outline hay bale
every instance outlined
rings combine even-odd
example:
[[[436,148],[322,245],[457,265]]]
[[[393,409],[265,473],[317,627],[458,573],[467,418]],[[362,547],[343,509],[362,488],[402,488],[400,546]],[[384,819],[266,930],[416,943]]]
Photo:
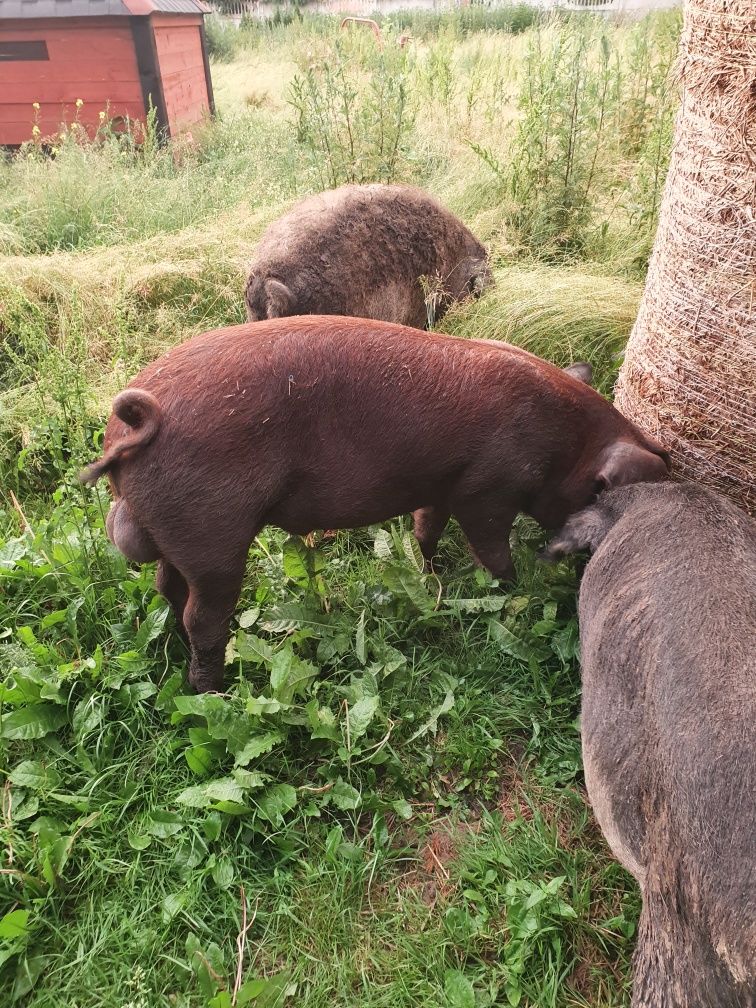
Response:
[[[644,296],[615,392],[617,408],[671,449],[677,475],[712,486],[752,512],[756,509],[756,3],[752,0],[686,0],[679,69],[683,90],[681,110],[676,123],[675,142]]]

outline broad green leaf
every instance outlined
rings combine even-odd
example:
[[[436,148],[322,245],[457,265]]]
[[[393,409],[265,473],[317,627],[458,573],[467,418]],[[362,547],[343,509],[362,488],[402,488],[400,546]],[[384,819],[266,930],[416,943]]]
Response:
[[[121,702],[131,707],[135,706],[156,693],[157,689],[153,682],[146,681],[144,682],[131,682],[123,684],[118,691],[118,696]]]
[[[374,552],[377,557],[383,560],[391,560],[393,557],[393,541],[390,533],[386,529],[380,528],[377,533],[374,542]]]
[[[162,633],[166,622],[169,611],[167,604],[165,607],[154,610],[147,615],[138,630],[133,645],[134,649],[141,652],[145,647]]]
[[[307,548],[300,537],[292,536],[285,541],[283,546],[282,565],[285,576],[301,584],[306,584],[309,580]]]
[[[288,704],[282,703],[279,700],[266,698],[264,695],[259,697],[249,698],[246,702],[246,711],[254,716],[274,714],[289,706]]]
[[[149,816],[145,828],[147,832],[158,838],[165,839],[181,831],[184,825],[183,819],[175,813],[161,810],[153,810]]]
[[[236,753],[235,760],[235,766],[244,766],[261,755],[269,751],[276,745],[283,740],[283,736],[279,732],[274,731],[254,736],[247,741],[243,747]]]
[[[249,981],[250,985],[262,983],[262,986],[251,987],[250,991],[246,994],[243,1002],[241,995],[246,983],[240,990],[237,1001],[237,1008],[244,1008],[244,1005],[253,1005],[253,1008],[283,1008],[286,1001],[297,994],[297,984],[292,981],[288,970],[261,981]]]
[[[282,822],[284,814],[294,808],[297,802],[297,792],[293,786],[286,784],[278,784],[269,788],[260,796],[255,799],[259,814],[274,825],[278,825]]]
[[[9,540],[0,547],[0,570],[11,570],[16,564],[16,562],[26,556],[28,552],[28,545],[22,537]]]
[[[160,689],[154,701],[155,708],[170,713],[174,708],[173,700],[183,686],[184,677],[181,672],[177,672],[169,676]]]
[[[407,659],[405,655],[395,647],[387,644],[383,644],[378,651],[378,660],[382,668],[383,675],[387,675],[407,664]]]
[[[268,642],[255,635],[246,633],[240,630],[236,636],[236,646],[239,656],[246,661],[252,661],[258,664],[263,663],[269,664],[273,659],[274,653],[273,649]]]
[[[384,580],[388,588],[395,593],[404,593],[416,607],[420,611],[426,614],[432,613],[436,601],[427,591],[422,575],[412,569],[394,564],[387,564],[383,573]]]
[[[239,990],[236,1003],[238,1008],[242,1008],[250,1002],[257,999],[265,990],[269,982],[264,979],[252,979],[245,982]]]
[[[74,836],[63,836],[53,840],[44,846],[42,854],[42,873],[49,886],[54,887],[62,874],[73,846]]]
[[[59,785],[61,779],[59,774],[51,767],[45,767],[38,761],[24,761],[15,768],[9,776],[9,780],[15,785],[36,790],[53,789]]]
[[[222,697],[211,694],[206,693],[197,695],[174,696],[174,704],[177,711],[184,715],[195,715],[207,718],[227,709],[228,704]]]
[[[67,714],[64,708],[48,704],[35,704],[16,710],[9,714],[0,715],[0,737],[8,739],[21,740],[37,739],[60,728],[67,720]]]
[[[16,909],[5,914],[0,920],[0,939],[15,939],[25,934],[27,930],[27,922],[31,911],[20,909]]]
[[[306,707],[307,718],[310,725],[312,739],[328,739],[340,743],[342,739],[335,714],[327,707],[319,707],[317,699],[313,699]]]
[[[78,738],[82,739],[95,730],[101,725],[105,714],[105,706],[102,700],[95,696],[89,696],[79,702],[76,707],[72,719],[72,726]]]
[[[403,798],[392,802],[392,807],[397,814],[403,819],[408,820],[412,818],[413,814],[413,810],[410,804]]]
[[[220,835],[222,823],[221,816],[214,811],[209,813],[207,817],[202,825],[202,829],[206,839],[211,843],[217,840]]]
[[[424,570],[424,558],[418,542],[413,533],[407,532],[402,537],[402,545],[403,551],[408,562],[415,570],[418,574],[422,574]]]
[[[479,598],[451,599],[446,599],[444,603],[445,607],[454,612],[476,613],[479,612],[493,612],[500,611],[503,607],[506,601],[506,596],[488,596]]]
[[[211,871],[212,877],[218,887],[224,889],[228,889],[233,883],[236,873],[233,863],[229,857],[220,857]]]
[[[16,806],[14,806],[12,815],[13,821],[18,822],[31,818],[37,814],[39,807],[39,798],[36,796],[30,796]]]
[[[46,629],[66,620],[67,612],[66,608],[49,613],[41,620],[39,625],[41,629]]]
[[[214,780],[207,783],[186,789],[179,794],[176,800],[180,803],[192,807],[201,808],[206,807],[214,802],[229,802],[242,805],[244,798],[244,790],[232,777],[226,777]]]
[[[357,809],[361,803],[362,799],[359,791],[341,778],[339,778],[329,793],[329,796],[335,806],[343,811]]]
[[[15,1002],[22,998],[32,990],[52,957],[37,952],[30,953],[22,958],[17,967],[14,986],[11,995],[11,1001]]]
[[[253,625],[259,617],[260,613],[260,607],[255,607],[241,613],[238,621],[241,628],[246,629]]]
[[[283,704],[290,704],[295,696],[313,679],[317,676],[317,668],[310,663],[300,660],[289,647],[276,652],[271,663],[270,681],[271,689],[275,698]]]
[[[214,801],[222,802],[226,801],[239,803],[243,803],[244,797],[244,790],[236,781],[231,778],[221,778],[204,785],[204,789],[207,797]]]
[[[455,970],[451,970],[446,972],[444,988],[446,998],[447,1008],[475,1008],[475,997],[472,984],[462,972]]]
[[[135,850],[140,851],[146,849],[152,843],[152,837],[146,834],[128,833],[127,838],[130,847]]]
[[[438,719],[454,707],[455,697],[452,690],[448,690],[442,703],[432,711],[430,718],[411,736],[408,742],[414,741],[418,738],[430,732],[436,733],[438,726]]]
[[[254,771],[250,771],[240,768],[235,768],[232,772],[233,780],[242,788],[246,790],[252,790],[262,787],[271,780],[271,775]]]
[[[165,897],[162,902],[162,918],[164,923],[169,923],[183,908],[187,902],[189,894],[185,891],[181,891]]]
[[[254,725],[248,714],[235,711],[228,705],[207,715],[207,730],[212,738],[225,741],[229,750],[233,753],[245,745],[253,731]]]
[[[269,609],[260,623],[261,628],[267,632],[278,633],[286,632],[306,626],[316,629],[329,629],[334,619],[314,605],[304,605],[297,603],[282,603]]]
[[[491,638],[496,641],[504,652],[528,664],[532,651],[532,647],[514,634],[498,620],[492,619],[489,622],[489,630]]]
[[[365,695],[348,709],[347,720],[348,737],[352,743],[365,734],[379,707],[379,697],[375,695]]]
[[[210,805],[210,800],[207,795],[205,789],[205,785],[197,785],[185,789],[176,797],[176,801],[180,804],[193,808],[204,808]]]
[[[221,991],[207,1001],[207,1008],[232,1008],[232,995],[227,991]]]
[[[215,755],[208,746],[204,745],[190,746],[184,750],[184,756],[189,767],[192,772],[199,776],[207,776],[210,771],[217,760]]]
[[[291,649],[291,645],[287,645],[273,655],[271,663],[270,678],[270,684],[274,697],[284,687],[287,682],[296,661],[296,657]]]

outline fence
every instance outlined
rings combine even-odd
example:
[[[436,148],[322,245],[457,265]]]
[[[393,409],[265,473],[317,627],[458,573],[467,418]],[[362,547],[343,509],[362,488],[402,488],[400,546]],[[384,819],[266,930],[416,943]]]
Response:
[[[389,14],[398,10],[420,9],[431,10],[442,10],[470,4],[470,0],[316,0],[301,5],[301,9],[314,13],[348,14],[366,16],[375,13]],[[574,11],[590,11],[623,14],[640,14],[650,11],[678,6],[682,0],[514,0],[547,10],[556,8]],[[238,23],[244,18],[270,18],[279,10],[291,9],[293,3],[288,2],[276,3],[271,0],[225,0],[221,3],[210,0],[210,4],[218,14]]]

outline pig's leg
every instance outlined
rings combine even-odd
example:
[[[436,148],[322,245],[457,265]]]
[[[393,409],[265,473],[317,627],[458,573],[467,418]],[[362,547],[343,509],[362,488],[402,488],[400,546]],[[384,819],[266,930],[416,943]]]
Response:
[[[513,522],[517,512],[509,508],[504,508],[497,502],[494,506],[486,502],[485,498],[467,500],[455,506],[453,512],[460,524],[475,558],[479,564],[489,570],[492,575],[500,580],[509,581],[514,579],[515,572],[511,554],[509,539]]]
[[[245,566],[246,553],[240,562],[232,564],[225,571],[206,574],[197,577],[187,576],[189,587],[189,595],[184,612],[184,622],[191,648],[191,660],[189,670],[189,682],[197,692],[222,691],[223,683],[225,650],[228,638],[230,620],[240,595]]]
[[[184,623],[184,611],[189,595],[189,588],[186,581],[179,571],[163,558],[158,562],[156,578],[156,589],[167,599],[171,606],[175,616],[178,631],[184,639],[188,640]]]
[[[431,570],[431,562],[437,551],[439,541],[452,513],[447,509],[434,506],[430,506],[416,510],[413,514],[413,524],[414,534],[420,546],[425,562],[426,571]]]

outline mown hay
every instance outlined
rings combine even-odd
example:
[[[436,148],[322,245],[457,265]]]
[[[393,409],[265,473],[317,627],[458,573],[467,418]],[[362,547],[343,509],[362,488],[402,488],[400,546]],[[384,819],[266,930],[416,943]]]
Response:
[[[642,289],[640,283],[588,272],[575,268],[554,268],[535,262],[527,262],[494,269],[494,285],[481,300],[457,305],[445,316],[439,327],[442,331],[458,336],[502,340],[518,345],[561,366],[580,360],[587,360],[593,365],[595,381],[603,392],[611,389],[637,311]]]
[[[687,0],[679,63],[684,98],[676,126],[675,141],[646,288],[615,392],[617,407],[670,448],[678,477],[703,482],[726,494],[750,511],[756,510],[756,50],[756,6],[752,0]]]

